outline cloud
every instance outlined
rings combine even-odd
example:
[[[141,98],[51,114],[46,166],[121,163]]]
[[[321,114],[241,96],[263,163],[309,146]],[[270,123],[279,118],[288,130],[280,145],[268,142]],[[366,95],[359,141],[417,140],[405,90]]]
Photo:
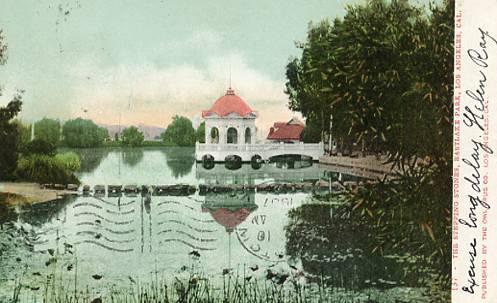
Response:
[[[287,108],[288,99],[284,92],[284,84],[282,80],[277,80],[250,65],[243,52],[232,49],[225,42],[222,35],[210,30],[202,30],[194,33],[182,40],[171,40],[159,43],[152,53],[141,53],[133,60],[128,60],[124,57],[115,55],[116,60],[108,61],[99,51],[91,51],[75,57],[69,64],[57,57],[42,69],[31,70],[29,81],[12,75],[7,82],[1,83],[5,85],[4,96],[0,96],[0,105],[6,103],[19,82],[26,88],[22,117],[30,121],[39,119],[45,116],[64,120],[79,117],[92,119],[100,123],[129,125],[145,124],[166,127],[175,115],[183,115],[191,118],[198,117],[200,112],[209,108],[215,100],[224,94],[230,83],[230,70],[232,87],[260,115],[256,123],[262,135],[277,120],[282,121],[290,119],[293,115]],[[194,54],[193,61],[186,57],[178,61],[174,54],[190,51]]]
[[[137,124],[141,123],[165,127],[177,113],[192,118],[202,110],[208,109],[217,98],[224,94],[229,84],[230,65],[232,85],[236,92],[240,96],[255,110],[259,112],[258,126],[264,133],[275,120],[287,120],[293,115],[286,107],[288,100],[283,91],[284,87],[283,83],[279,82],[248,66],[242,54],[232,53],[225,56],[214,56],[207,58],[205,68],[186,64],[169,66],[162,69],[150,64],[142,65],[123,65],[103,69],[90,60],[83,60],[72,68],[72,75],[76,78],[87,78],[74,89],[71,116],[85,116],[101,123],[114,124]],[[89,78],[85,75],[97,75]]]

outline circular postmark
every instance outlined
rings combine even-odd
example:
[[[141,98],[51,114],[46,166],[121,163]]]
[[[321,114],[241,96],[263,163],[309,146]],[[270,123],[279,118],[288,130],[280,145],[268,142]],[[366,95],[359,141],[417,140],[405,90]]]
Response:
[[[235,230],[237,238],[244,249],[251,254],[265,261],[272,262],[282,262],[286,260],[285,255],[285,246],[286,240],[284,228],[287,221],[287,215],[288,209],[293,207],[293,197],[267,195],[259,205],[260,206],[257,212],[253,213],[249,219],[238,226]]]

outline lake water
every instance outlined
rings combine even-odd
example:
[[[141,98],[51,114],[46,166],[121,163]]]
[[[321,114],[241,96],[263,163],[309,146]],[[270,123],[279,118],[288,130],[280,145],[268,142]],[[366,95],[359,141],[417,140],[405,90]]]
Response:
[[[362,245],[346,231],[337,236],[335,228],[338,218],[333,218],[333,205],[320,203],[315,196],[328,193],[304,191],[258,192],[251,189],[228,192],[167,196],[145,195],[111,197],[90,195],[67,198],[62,200],[4,211],[0,247],[0,302],[9,302],[17,285],[22,289],[19,302],[41,302],[45,292],[56,288],[88,293],[90,297],[104,297],[115,291],[133,289],[137,284],[188,278],[193,275],[220,284],[226,275],[239,275],[246,279],[267,279],[270,271],[278,280],[284,277],[310,285],[318,282],[346,294],[343,302],[365,302],[373,295],[388,303],[398,298],[410,298],[407,302],[424,302],[423,292],[422,269],[416,266],[416,256],[401,256],[371,259],[365,256]],[[315,182],[319,180],[359,180],[354,176],[327,171],[315,163],[308,165],[282,163],[266,164],[256,170],[246,163],[238,170],[226,169],[222,163],[207,169],[195,163],[193,148],[147,148],[141,149],[110,149],[76,150],[83,162],[78,176],[84,185],[134,185],[141,186],[182,184],[193,185],[251,185],[258,184]]]

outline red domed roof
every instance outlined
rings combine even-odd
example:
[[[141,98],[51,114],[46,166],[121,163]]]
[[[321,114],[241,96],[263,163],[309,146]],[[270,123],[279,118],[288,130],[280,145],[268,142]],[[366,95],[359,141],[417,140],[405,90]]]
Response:
[[[202,112],[202,118],[211,114],[215,114],[221,117],[226,116],[232,113],[236,113],[240,116],[244,117],[254,112],[246,103],[245,101],[235,94],[233,89],[229,88],[224,96],[218,98],[210,109]]]
[[[216,222],[221,225],[224,226],[227,231],[233,231],[235,227],[244,221],[252,211],[248,208],[242,207],[244,208],[238,208],[233,210],[225,208],[218,208],[210,210],[206,208],[202,208],[202,211],[209,211]]]

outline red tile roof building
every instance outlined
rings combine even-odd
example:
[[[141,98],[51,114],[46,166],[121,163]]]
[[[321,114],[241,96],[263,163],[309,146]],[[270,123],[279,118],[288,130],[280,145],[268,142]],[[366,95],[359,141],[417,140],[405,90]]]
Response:
[[[300,136],[305,126],[300,120],[296,118],[292,118],[289,122],[275,122],[273,126],[270,129],[267,139],[268,140],[276,142],[293,142],[295,143],[300,141]]]

